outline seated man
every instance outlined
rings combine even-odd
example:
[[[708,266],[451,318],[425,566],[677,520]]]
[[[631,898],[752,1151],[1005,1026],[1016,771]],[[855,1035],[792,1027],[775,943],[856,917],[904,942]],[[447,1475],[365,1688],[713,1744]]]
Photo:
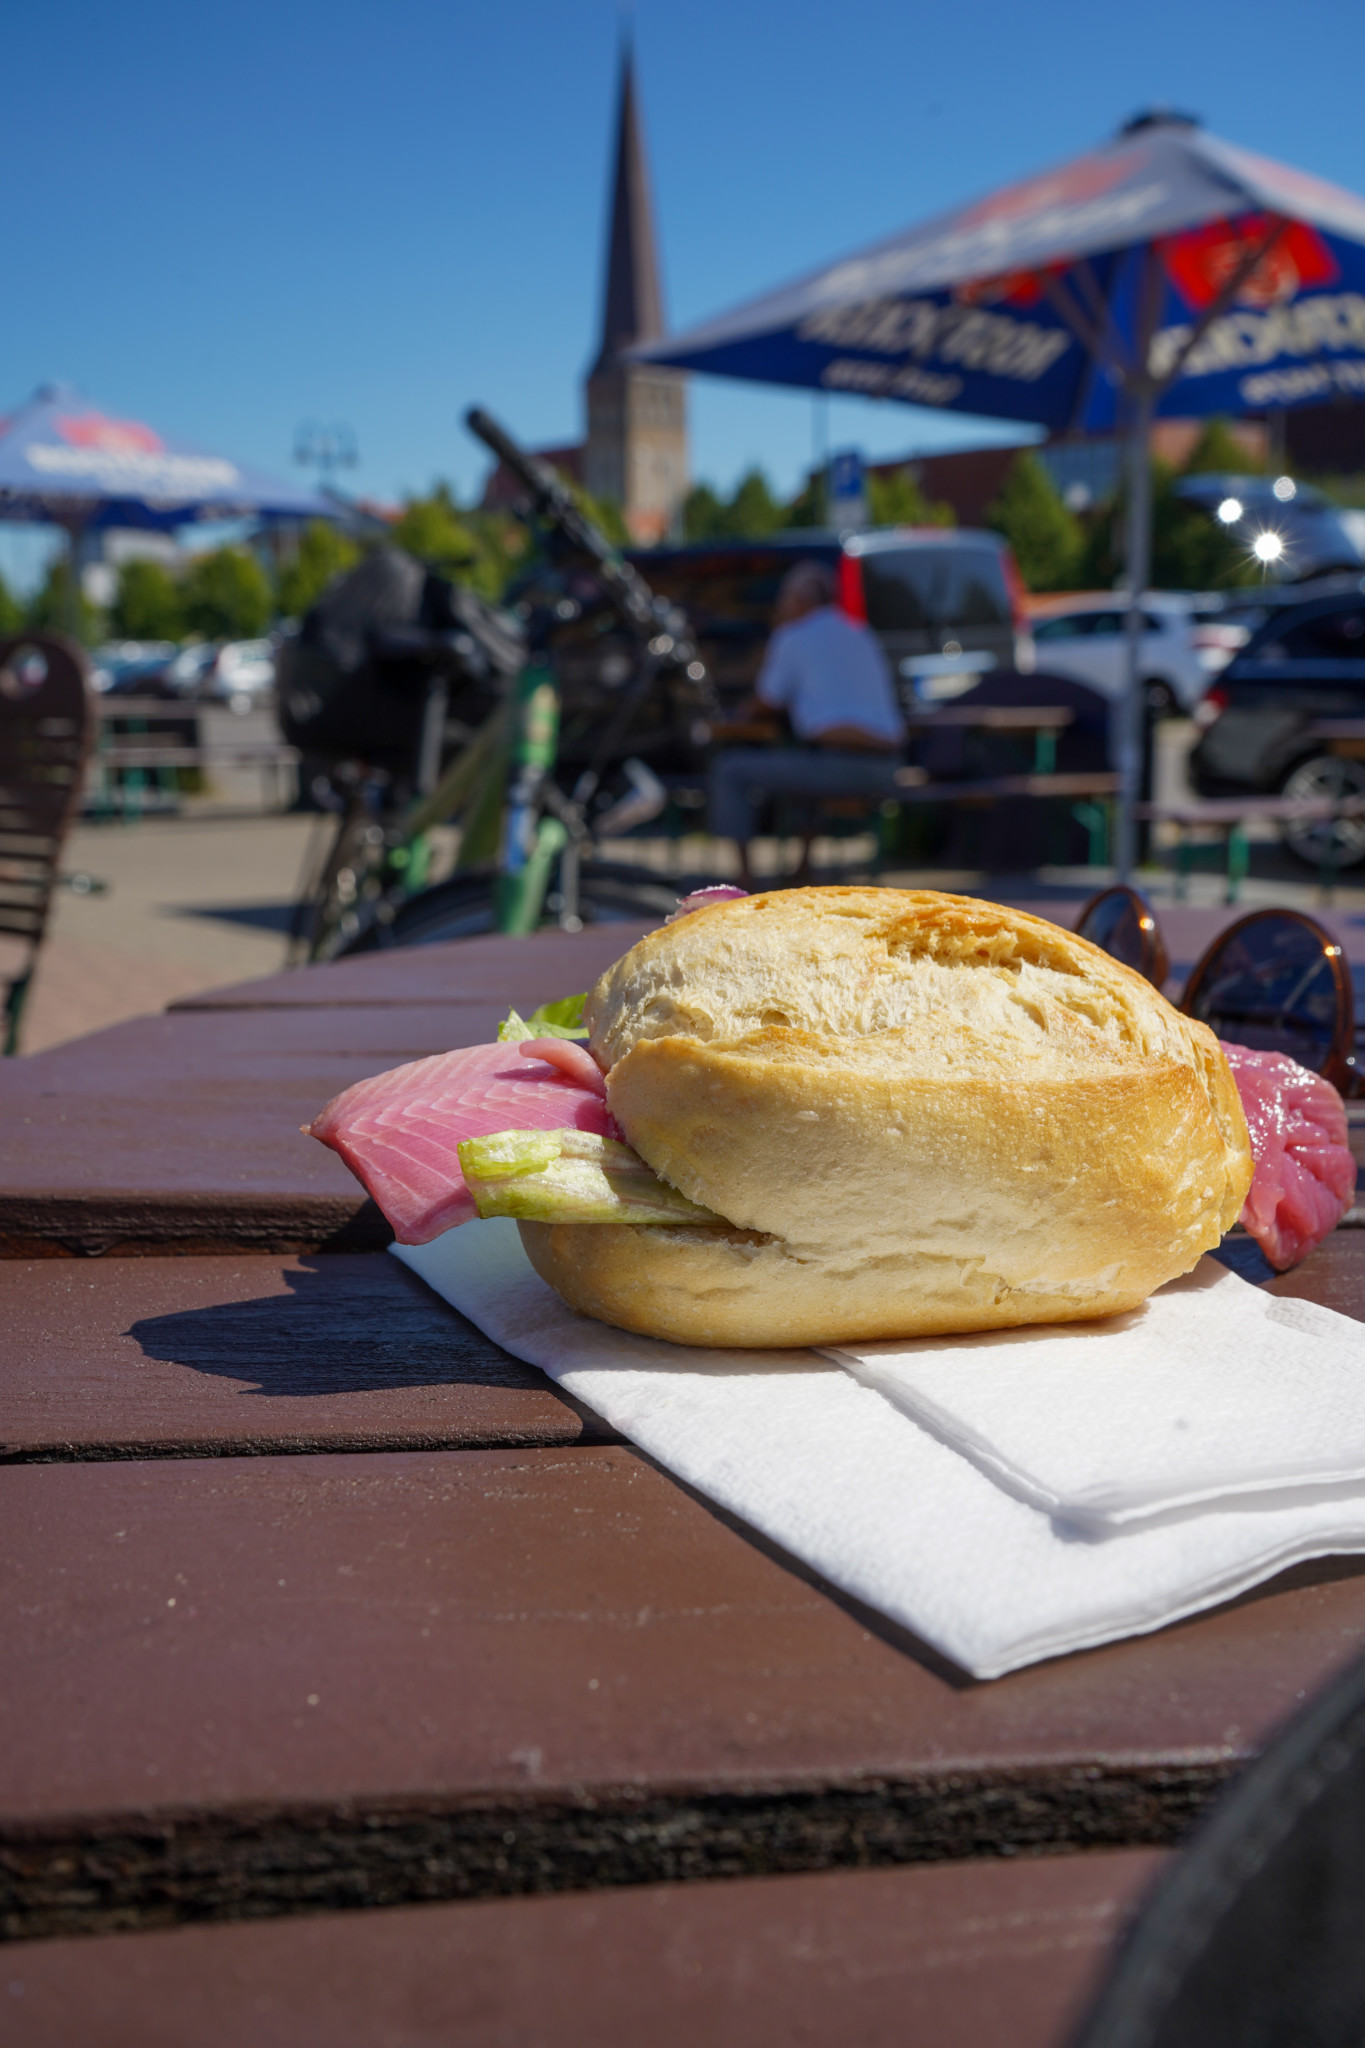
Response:
[[[742,882],[751,885],[748,844],[755,834],[757,808],[770,794],[883,799],[896,795],[896,775],[905,734],[886,657],[876,636],[832,604],[832,577],[821,563],[803,560],[788,573],[780,589],[772,632],[749,711],[784,712],[802,748],[736,747],[715,756],[708,782],[710,830],[738,842]]]

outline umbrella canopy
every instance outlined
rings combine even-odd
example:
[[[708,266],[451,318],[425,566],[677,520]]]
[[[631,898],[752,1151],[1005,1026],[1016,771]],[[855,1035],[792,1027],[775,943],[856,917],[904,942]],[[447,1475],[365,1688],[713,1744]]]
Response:
[[[1261,412],[1346,396],[1365,397],[1365,200],[1207,134],[1185,116],[1143,115],[1128,124],[1113,143],[868,248],[686,332],[631,351],[633,358],[693,370],[1032,422],[1061,433],[1127,432],[1129,448],[1127,686],[1114,737],[1120,781],[1116,859],[1121,875],[1132,869],[1142,764],[1141,597],[1148,581],[1151,543],[1149,442],[1152,417]]]
[[[162,435],[141,422],[109,417],[67,387],[45,387],[0,423],[0,519],[53,523],[80,530],[116,527],[166,530],[197,521],[253,514],[292,518],[334,518],[336,509],[312,493]]]
[[[1365,200],[1221,140],[1179,117],[1144,115],[1109,145],[855,253],[692,329],[633,351],[635,358],[700,371],[1032,422],[1058,432],[1106,432],[1125,424],[1124,388],[1150,375],[1154,409],[1169,415],[1239,414],[1365,393]]]

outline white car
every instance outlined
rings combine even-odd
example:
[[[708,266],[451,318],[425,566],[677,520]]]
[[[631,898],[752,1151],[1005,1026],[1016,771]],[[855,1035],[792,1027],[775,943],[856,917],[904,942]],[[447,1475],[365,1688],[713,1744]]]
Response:
[[[1141,672],[1149,706],[1157,713],[1177,711],[1192,715],[1217,673],[1235,650],[1225,643],[1229,629],[1216,626],[1217,602],[1178,593],[1148,592],[1144,600],[1144,627],[1140,647]],[[1126,615],[1121,594],[1107,593],[1038,606],[1032,618],[1037,670],[1073,678],[1111,699],[1121,696],[1126,680]]]

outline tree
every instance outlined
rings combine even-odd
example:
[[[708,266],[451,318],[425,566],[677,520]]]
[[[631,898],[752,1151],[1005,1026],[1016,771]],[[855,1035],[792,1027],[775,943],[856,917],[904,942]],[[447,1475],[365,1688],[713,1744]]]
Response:
[[[178,584],[165,565],[155,560],[134,559],[124,563],[120,571],[115,599],[110,614],[110,624],[115,635],[132,640],[153,641],[178,639],[183,630],[181,591]]]
[[[314,520],[303,529],[294,558],[284,566],[278,580],[278,607],[285,617],[299,619],[317,600],[336,577],[354,565],[359,558],[359,549],[329,521]]]
[[[28,604],[24,623],[31,627],[70,633],[85,644],[92,644],[99,636],[99,616],[78,584],[73,594],[69,558],[64,549],[52,559],[43,582]]]
[[[515,562],[526,552],[526,530],[512,515],[461,509],[449,483],[440,480],[426,497],[410,497],[393,529],[393,540],[440,575],[468,585],[488,601],[499,602]],[[585,510],[604,524],[610,538],[620,544],[626,539],[624,526],[615,510],[600,506],[575,491]]]
[[[1152,588],[1178,590],[1211,590],[1249,585],[1259,581],[1259,570],[1232,533],[1209,517],[1206,511],[1177,495],[1179,473],[1161,461],[1152,461]],[[1078,572],[1082,587],[1114,588],[1122,580],[1126,492],[1106,502],[1087,523]]]
[[[473,535],[462,519],[449,483],[440,480],[426,497],[412,497],[405,501],[403,511],[393,528],[394,542],[440,575],[455,579],[477,562],[477,548]]]
[[[1183,467],[1185,475],[1229,473],[1246,475],[1259,472],[1264,465],[1251,457],[1246,449],[1230,430],[1227,421],[1219,416],[1213,416],[1206,423]]]
[[[184,627],[211,640],[228,640],[258,637],[266,631],[274,608],[269,580],[256,557],[242,548],[224,547],[194,558],[181,582]]]
[[[942,501],[931,502],[925,495],[912,468],[904,466],[885,474],[869,471],[865,474],[865,487],[870,523],[875,526],[904,525],[950,527],[956,525],[956,515],[951,505]]]
[[[10,590],[4,578],[0,575],[0,634],[7,635],[20,631],[24,621],[23,607]]]
[[[1012,463],[997,498],[987,511],[986,524],[1003,535],[1009,543],[1026,586],[1033,591],[1053,591],[1077,588],[1082,574],[1082,554],[1085,537],[1080,523],[1063,501],[1045,468],[1035,455],[1025,449]]]
[[[754,466],[741,477],[728,501],[707,484],[699,484],[689,494],[684,506],[683,522],[686,539],[698,541],[733,538],[759,538],[783,529],[787,522],[785,510],[761,468]]]
[[[683,529],[685,538],[689,541],[698,542],[721,537],[725,531],[725,504],[711,485],[703,482],[693,487],[684,502],[683,513]]]

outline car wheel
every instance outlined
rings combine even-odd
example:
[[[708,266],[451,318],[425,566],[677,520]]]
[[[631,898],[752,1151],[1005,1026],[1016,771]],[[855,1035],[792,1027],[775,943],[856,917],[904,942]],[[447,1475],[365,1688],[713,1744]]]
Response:
[[[1288,821],[1282,827],[1283,842],[1296,857],[1314,868],[1346,869],[1365,861],[1365,815],[1337,819]],[[1365,798],[1365,764],[1344,756],[1324,755],[1305,760],[1288,775],[1281,787],[1281,796],[1293,800]]]
[[[1157,678],[1148,678],[1143,685],[1145,705],[1148,717],[1154,719],[1163,719],[1179,714],[1180,708],[1174,692],[1167,681]]]

